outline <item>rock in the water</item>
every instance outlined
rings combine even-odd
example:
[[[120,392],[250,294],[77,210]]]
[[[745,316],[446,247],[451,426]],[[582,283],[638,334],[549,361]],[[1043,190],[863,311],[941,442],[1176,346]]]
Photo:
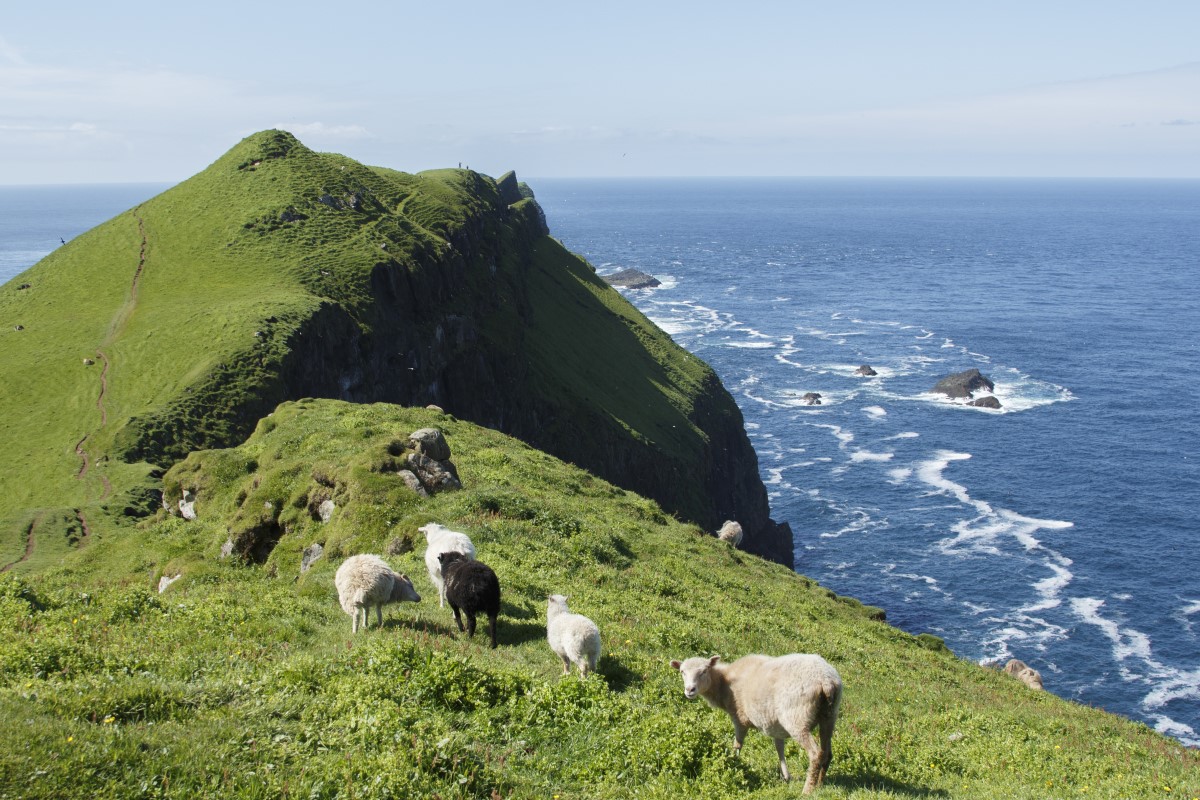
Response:
[[[984,390],[990,392],[994,390],[994,384],[977,369],[973,368],[968,370],[950,375],[942,379],[933,387],[932,392],[944,394],[951,398],[961,398],[970,399],[975,391]]]
[[[878,374],[871,366],[864,364],[859,367],[854,374],[861,376],[872,377]]]
[[[417,451],[436,461],[445,461],[451,459],[451,450],[441,430],[434,428],[422,428],[409,435],[410,442]]]
[[[318,507],[318,514],[322,523],[328,523],[331,518],[333,513],[337,506],[331,499],[325,499]]]
[[[821,405],[821,393],[809,392],[802,397],[802,402],[806,405]]]
[[[648,274],[636,269],[624,269],[603,278],[609,285],[635,289],[660,287],[661,281]]]
[[[302,554],[302,560],[300,569],[301,573],[307,572],[314,562],[322,557],[323,553],[323,546],[319,543],[314,543],[305,548]]]
[[[998,399],[993,395],[989,395],[973,400],[968,404],[972,406],[991,409],[998,409],[1002,407],[1002,405]]]

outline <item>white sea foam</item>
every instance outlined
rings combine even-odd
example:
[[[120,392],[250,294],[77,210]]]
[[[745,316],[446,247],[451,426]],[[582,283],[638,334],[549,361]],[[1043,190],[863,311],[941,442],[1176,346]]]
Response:
[[[723,343],[726,347],[749,349],[770,349],[776,346],[774,342],[760,342],[756,341],[746,342],[741,342],[727,341]]]
[[[891,452],[874,452],[860,449],[856,449],[851,453],[850,460],[855,463],[874,462],[886,462],[892,460],[895,454]]]
[[[886,438],[881,441],[897,440],[919,438],[920,434],[916,432],[903,432]]]
[[[910,478],[913,472],[912,468],[895,468],[888,471],[889,483],[896,485],[902,484]]]
[[[875,419],[880,419],[887,416],[887,412],[882,406],[869,406],[862,409],[867,415]]]

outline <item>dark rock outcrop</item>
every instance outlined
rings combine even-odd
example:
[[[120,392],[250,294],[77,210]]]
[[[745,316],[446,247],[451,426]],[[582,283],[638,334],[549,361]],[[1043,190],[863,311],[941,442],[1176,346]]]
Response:
[[[858,367],[854,374],[861,376],[870,377],[877,376],[878,372],[870,366],[865,364]]]
[[[610,285],[619,287],[636,289],[661,287],[661,281],[648,274],[635,269],[623,269],[617,272],[604,277],[603,280]]]
[[[968,370],[950,375],[942,379],[933,387],[932,392],[944,394],[953,399],[967,399],[972,398],[974,392],[982,390],[990,392],[994,390],[994,385],[991,380],[982,375],[978,369],[973,368]]]
[[[816,405],[821,405],[822,403],[821,394],[816,392],[808,392],[803,395],[802,400],[803,404],[811,406]]]
[[[976,407],[991,409],[1000,409],[1002,406],[1001,402],[993,395],[988,395],[971,401],[969,405]]]

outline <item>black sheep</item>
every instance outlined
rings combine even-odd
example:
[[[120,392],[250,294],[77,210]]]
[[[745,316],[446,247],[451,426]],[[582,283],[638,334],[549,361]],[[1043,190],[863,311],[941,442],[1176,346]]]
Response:
[[[467,560],[461,552],[445,552],[438,555],[445,584],[446,601],[451,605],[460,631],[466,631],[469,637],[473,637],[476,627],[476,613],[482,611],[488,615],[491,648],[497,648],[496,623],[500,605],[500,585],[495,572],[485,564],[475,560]],[[467,628],[463,625],[460,610],[467,614]]]

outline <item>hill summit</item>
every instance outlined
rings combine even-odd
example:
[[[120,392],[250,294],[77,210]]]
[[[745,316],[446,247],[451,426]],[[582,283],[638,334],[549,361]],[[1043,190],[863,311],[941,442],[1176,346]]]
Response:
[[[153,509],[161,471],[194,450],[235,445],[281,402],[308,397],[440,407],[450,414],[504,432],[659,502],[665,510],[711,531],[728,518],[746,529],[745,549],[789,565],[792,561],[791,530],[770,520],[767,499],[740,412],[711,369],[681,348],[595,275],[592,267],[552,238],[532,191],[511,173],[497,180],[466,169],[409,174],[312,151],[286,132],[271,129],[246,138],[204,171],[75,239],[0,289],[4,341],[0,362],[9,379],[0,392],[1,435],[8,449],[0,508],[5,564],[40,538],[72,539]]]

